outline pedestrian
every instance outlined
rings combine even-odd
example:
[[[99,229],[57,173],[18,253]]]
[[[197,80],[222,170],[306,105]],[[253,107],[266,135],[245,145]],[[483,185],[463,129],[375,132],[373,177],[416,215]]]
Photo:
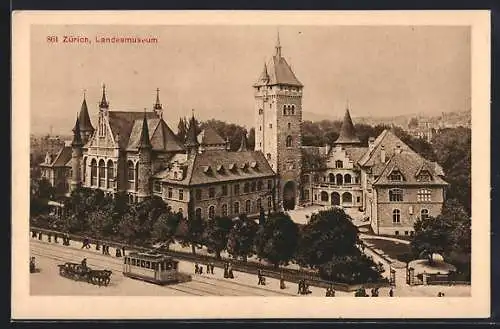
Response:
[[[213,262],[210,264],[210,268],[212,268],[210,270],[211,274],[214,274],[214,270],[215,266]]]
[[[281,273],[280,278],[280,289],[285,289],[286,287],[284,278],[283,273]]]
[[[43,238],[41,231],[38,236],[38,240],[42,240],[42,236]]]
[[[210,263],[207,263],[206,266],[206,270],[207,274],[210,274]]]
[[[51,235],[49,232],[48,237],[48,241],[50,244],[51,240]]]
[[[199,266],[198,263],[195,263],[195,269],[194,273],[197,274],[198,274],[199,270]]]
[[[230,279],[234,279],[233,271],[232,266],[233,265],[229,264],[228,269],[228,275]]]
[[[302,292],[302,288],[303,282],[302,278],[300,281],[299,279],[298,286],[298,290],[297,294],[301,294]]]
[[[105,255],[106,253],[106,246],[104,243],[102,246],[102,254]]]
[[[122,246],[122,255],[125,256],[125,246]]]
[[[96,244],[96,251],[99,251],[101,246],[100,247],[100,243],[97,239]]]
[[[54,234],[54,242],[57,243],[58,243],[58,234]]]
[[[109,250],[110,246],[108,244],[106,247],[106,254],[109,255],[110,255],[110,251]]]
[[[391,287],[389,292],[389,296],[392,297],[394,296],[394,292],[392,287]]]
[[[88,239],[87,237],[87,243],[86,248],[89,249],[91,248],[90,241],[89,237]]]
[[[36,230],[35,232],[33,229],[32,234],[32,238],[36,238],[37,236]]]
[[[224,266],[224,278],[228,278],[229,274],[228,276],[228,263],[225,263]]]
[[[115,253],[116,257],[120,257],[122,256],[121,253],[121,249],[119,248],[115,248]]]
[[[203,267],[201,264],[199,267],[199,274],[203,274]]]

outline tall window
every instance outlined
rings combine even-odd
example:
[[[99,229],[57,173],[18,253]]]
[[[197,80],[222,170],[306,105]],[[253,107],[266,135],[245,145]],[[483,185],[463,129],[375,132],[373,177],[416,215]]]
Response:
[[[336,177],[336,184],[339,185],[343,185],[343,178],[342,174],[337,174]]]
[[[91,164],[91,185],[93,186],[97,186],[97,161],[94,159],[92,159]]]
[[[402,202],[403,200],[403,190],[401,189],[393,189],[389,190],[389,201],[394,202]]]
[[[86,176],[87,168],[86,170],[87,161],[87,157],[85,157],[83,161],[83,167],[82,178],[82,182],[85,183],[86,181]]]
[[[234,186],[234,195],[239,195],[240,193],[240,186],[241,185],[237,184],[235,185]]]
[[[335,168],[343,168],[343,161],[339,160],[336,160],[335,163]]]
[[[291,123],[289,123],[287,125],[289,130],[290,128],[291,130]]]
[[[304,192],[303,197],[304,195],[304,200],[309,200],[310,196],[309,194],[309,190],[307,189],[305,189]]]
[[[295,105],[291,105],[291,114],[294,115],[295,113]]]
[[[393,223],[400,223],[401,218],[400,217],[401,213],[400,215],[400,210],[398,209],[394,209],[392,214],[393,218]]]
[[[420,216],[421,219],[423,220],[428,218],[429,216],[429,210],[427,209],[421,209]]]
[[[209,198],[214,198],[215,196],[215,188],[211,187],[210,189],[209,187]]]
[[[173,189],[169,187],[168,190],[168,198],[171,199],[173,198]]]
[[[215,208],[214,206],[210,206],[208,210],[208,217],[209,219],[213,219],[215,216]]]
[[[430,201],[431,201],[431,191],[426,189],[420,189],[417,194],[417,200],[421,202]]]
[[[239,209],[239,202],[234,202],[233,211],[234,214],[239,214],[240,210]]]
[[[196,208],[195,213],[196,219],[201,219],[202,209],[200,208]]]
[[[107,170],[108,188],[113,188],[115,187],[114,182],[114,165],[112,160],[109,160],[107,166]]]
[[[132,189],[134,188],[135,174],[135,167],[132,161],[128,161],[127,164],[127,175],[128,185],[128,189]]]
[[[344,177],[344,183],[347,184],[351,184],[352,180],[352,176],[349,174],[345,174]]]
[[[101,159],[99,162],[99,187],[105,188],[105,164],[104,160]]]
[[[287,115],[287,105],[283,105],[283,115]]]
[[[286,147],[292,147],[292,143],[293,141],[292,136],[287,136],[286,141]]]
[[[179,189],[179,200],[183,200],[184,198],[184,196],[183,189]]]
[[[154,181],[153,186],[153,191],[156,193],[161,193],[161,182],[159,181]]]
[[[228,209],[227,204],[223,204],[222,207],[222,216],[228,216]]]
[[[248,199],[245,203],[245,212],[248,213],[246,214],[251,213],[251,201],[249,200]]]
[[[251,189],[250,187],[251,191],[251,192],[255,192],[256,188],[256,183],[257,182],[253,181],[251,183]]]
[[[272,190],[272,186],[273,184],[272,180],[268,180],[267,183],[267,188],[268,190]]]
[[[202,196],[202,190],[200,189],[196,189],[195,192],[195,199],[197,200],[201,200]]]
[[[244,183],[244,187],[243,189],[244,193],[248,193],[249,191],[249,183],[247,182],[248,183]]]
[[[256,201],[256,211],[260,211],[260,210],[262,207],[262,201],[259,197]]]
[[[267,203],[268,209],[271,209],[272,207],[272,198],[273,197],[269,196],[267,198]]]
[[[391,172],[391,174],[389,176],[389,180],[394,181],[402,181],[403,179],[403,178],[400,172],[395,170],[396,171]]]
[[[335,175],[332,173],[331,173],[327,176],[329,177],[329,181],[330,183],[334,183],[335,181]]]
[[[228,192],[227,185],[222,185],[222,196],[227,196]]]
[[[328,193],[324,191],[322,191],[320,195],[321,199],[321,201],[326,201],[324,202],[328,201]]]
[[[263,184],[261,180],[260,179],[257,183],[257,191],[261,191],[262,190],[262,186]]]

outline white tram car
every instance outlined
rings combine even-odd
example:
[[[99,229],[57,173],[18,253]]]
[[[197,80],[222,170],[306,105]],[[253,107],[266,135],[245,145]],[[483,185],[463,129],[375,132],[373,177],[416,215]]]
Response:
[[[123,271],[123,275],[128,277],[162,285],[163,284],[182,281],[190,279],[190,275],[185,275],[179,272],[178,267],[179,262],[171,257],[159,254],[151,253],[147,253],[131,252],[130,254],[124,257]]]

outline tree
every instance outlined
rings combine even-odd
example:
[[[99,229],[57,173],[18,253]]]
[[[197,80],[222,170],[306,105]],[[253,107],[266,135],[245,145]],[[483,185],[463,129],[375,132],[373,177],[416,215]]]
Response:
[[[358,234],[357,229],[352,223],[349,216],[345,213],[343,209],[333,208],[334,209],[320,211],[312,215],[310,221],[302,228],[298,246],[298,250],[296,260],[302,266],[307,266],[315,268],[329,261],[335,256],[337,257],[351,255],[355,254],[358,250],[356,246]]]
[[[155,242],[162,242],[165,248],[168,250],[170,245],[175,242],[175,234],[177,230],[179,224],[182,217],[179,213],[175,213],[168,211],[160,214],[156,222],[154,223],[152,231],[152,236]]]
[[[240,215],[238,219],[235,220],[228,236],[227,249],[228,253],[233,257],[240,257],[246,262],[248,257],[252,256],[254,253],[254,244],[257,232],[259,226],[253,220],[249,220],[245,215]]]
[[[358,251],[350,255],[333,256],[331,260],[319,266],[319,273],[321,278],[325,280],[350,284],[359,284],[369,282],[378,282],[381,278],[381,274],[376,264],[366,256]]]
[[[206,224],[206,227],[204,231],[204,243],[210,252],[215,252],[217,260],[221,258],[220,253],[226,249],[228,238],[228,236],[232,226],[232,220],[227,217],[221,217],[217,216],[211,220],[210,218]]]
[[[259,228],[255,241],[256,252],[259,258],[265,259],[278,268],[280,264],[287,264],[291,260],[295,253],[297,248],[299,235],[297,223],[296,225],[287,214],[281,213],[272,213],[267,219],[265,225]]]
[[[185,141],[188,128],[188,126],[187,122],[185,118],[181,118],[179,119],[177,136],[180,142],[181,141],[183,143]]]
[[[451,250],[452,244],[452,233],[453,227],[451,222],[441,215],[434,217],[425,217],[415,221],[414,228],[415,233],[411,243],[412,252],[419,257],[427,258],[432,265],[433,260],[432,255],[435,253],[444,255]]]
[[[180,241],[183,246],[191,246],[193,254],[196,254],[196,247],[201,247],[203,240],[203,234],[205,226],[205,223],[202,218],[198,216],[194,216],[194,213],[191,208],[192,208],[191,203],[189,207],[188,218],[181,219],[177,228],[176,235]]]

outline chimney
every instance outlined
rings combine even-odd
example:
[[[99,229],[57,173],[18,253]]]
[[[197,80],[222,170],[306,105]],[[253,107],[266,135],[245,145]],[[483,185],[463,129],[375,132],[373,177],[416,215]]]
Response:
[[[374,144],[375,138],[373,137],[369,137],[368,142],[369,149],[370,151],[373,150],[374,146]]]
[[[382,144],[381,148],[380,157],[382,163],[385,163],[386,161],[386,155],[384,146]]]

